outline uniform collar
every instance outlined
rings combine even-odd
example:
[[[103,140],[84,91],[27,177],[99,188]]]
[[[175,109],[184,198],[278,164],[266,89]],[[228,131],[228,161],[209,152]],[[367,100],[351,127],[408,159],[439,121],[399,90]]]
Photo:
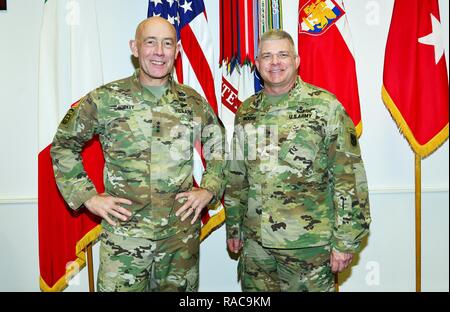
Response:
[[[255,99],[251,104],[252,107],[258,110],[260,109],[261,105],[266,98],[268,96],[261,89],[256,95]],[[304,84],[304,83],[300,77],[301,76],[297,76],[296,81],[294,85],[290,90],[287,97],[288,99],[292,97],[294,94],[298,94],[302,88]],[[280,103],[281,106],[283,106],[283,103]],[[282,101],[285,102],[287,101]],[[271,109],[270,107],[269,110]]]
[[[145,88],[143,86],[139,81],[139,77],[140,69],[137,69],[131,78],[131,89],[133,96],[137,97],[143,100],[148,101],[154,102],[155,98],[151,92]],[[168,87],[164,95],[159,99],[163,104],[168,103],[179,100],[177,86],[177,84],[170,74],[168,82]]]

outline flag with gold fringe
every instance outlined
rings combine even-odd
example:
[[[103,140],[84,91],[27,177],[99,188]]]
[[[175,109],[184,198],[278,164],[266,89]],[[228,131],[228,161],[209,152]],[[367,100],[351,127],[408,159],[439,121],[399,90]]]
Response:
[[[60,121],[69,108],[70,104],[75,102],[86,93],[103,83],[102,71],[95,1],[87,0],[72,1],[66,0],[45,0],[40,41],[38,119],[39,152],[38,159],[38,214],[40,287],[42,291],[63,291],[71,280],[85,265],[86,259],[84,250],[86,246],[97,238],[101,230],[98,218],[86,211],[75,213],[68,207],[60,194],[55,181],[50,153],[50,144]],[[82,152],[83,163],[88,174],[99,192],[103,192],[103,157],[98,139],[93,139]]]
[[[385,104],[399,128],[411,146],[414,152],[422,157],[428,156],[448,139],[449,130],[448,126],[449,118],[449,87],[443,40],[443,33],[437,0],[418,1],[402,0],[395,0],[388,38],[386,46],[382,93],[382,97]]]

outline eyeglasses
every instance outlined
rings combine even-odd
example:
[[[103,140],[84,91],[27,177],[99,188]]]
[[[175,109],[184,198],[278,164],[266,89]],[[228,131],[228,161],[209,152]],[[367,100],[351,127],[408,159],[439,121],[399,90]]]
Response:
[[[266,62],[271,61],[275,55],[278,60],[285,60],[291,57],[291,55],[289,52],[283,51],[275,54],[269,53],[264,53],[260,56],[258,58],[263,61]]]

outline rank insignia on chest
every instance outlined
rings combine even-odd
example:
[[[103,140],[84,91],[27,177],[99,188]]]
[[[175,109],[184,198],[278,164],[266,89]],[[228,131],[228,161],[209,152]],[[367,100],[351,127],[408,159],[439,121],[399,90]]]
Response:
[[[186,99],[186,93],[182,92],[183,91],[178,91],[178,96],[180,104],[180,106],[186,106],[187,104],[185,103]]]

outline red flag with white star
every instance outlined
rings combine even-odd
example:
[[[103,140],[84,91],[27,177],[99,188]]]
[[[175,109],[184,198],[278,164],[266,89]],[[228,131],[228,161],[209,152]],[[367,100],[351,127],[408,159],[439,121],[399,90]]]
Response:
[[[437,0],[416,1],[404,0],[395,0],[392,18],[386,47],[382,95],[385,104],[414,151],[422,157],[428,156],[447,140],[448,136],[449,107],[448,103],[449,99],[448,78],[444,52],[443,33]]]

